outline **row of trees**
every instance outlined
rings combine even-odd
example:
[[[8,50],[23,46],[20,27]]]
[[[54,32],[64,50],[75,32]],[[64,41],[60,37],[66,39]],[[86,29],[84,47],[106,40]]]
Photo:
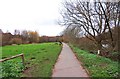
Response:
[[[15,30],[13,36],[10,32],[4,33],[2,31],[1,29],[1,38],[0,39],[2,40],[2,44],[0,44],[4,46],[5,45],[16,44],[29,43],[38,43],[39,41],[39,35],[37,31],[30,31],[24,30],[20,32],[19,30]]]
[[[14,34],[9,33],[11,32],[3,33],[1,29],[0,30],[0,45],[4,46],[5,45],[18,44],[22,44],[35,43],[50,42],[55,42],[62,41],[62,37],[60,36],[39,36],[38,32],[36,31],[32,31],[22,30],[24,31],[16,30],[15,29]]]
[[[118,33],[120,30],[118,30],[120,27],[120,7],[120,2],[102,2],[98,1],[94,2],[84,2],[80,0],[76,0],[72,1],[73,0],[68,1],[68,0],[64,2],[64,8],[61,12],[62,17],[63,17],[61,21],[59,23],[67,27],[63,34],[68,40],[65,41],[69,41],[80,46],[81,43],[80,40],[86,42],[90,45],[86,45],[86,49],[88,47],[94,48],[95,47],[96,50],[101,50],[102,52],[109,51],[117,51],[118,43],[119,39],[118,37]],[[94,46],[94,47],[91,47],[91,45]],[[79,41],[80,43],[78,44]],[[108,48],[110,49],[105,49]],[[83,47],[82,45],[81,47]],[[85,40],[86,38],[86,41]]]
[[[21,36],[23,40],[27,42],[28,40],[29,42],[30,43],[38,43],[39,41],[39,35],[37,31],[28,31],[24,30],[23,32],[22,30]]]

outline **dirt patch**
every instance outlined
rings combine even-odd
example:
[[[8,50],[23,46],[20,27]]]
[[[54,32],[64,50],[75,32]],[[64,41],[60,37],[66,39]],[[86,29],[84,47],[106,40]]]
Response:
[[[25,76],[26,77],[32,77],[32,74],[29,72],[33,69],[30,67],[26,68],[23,72],[23,73]]]

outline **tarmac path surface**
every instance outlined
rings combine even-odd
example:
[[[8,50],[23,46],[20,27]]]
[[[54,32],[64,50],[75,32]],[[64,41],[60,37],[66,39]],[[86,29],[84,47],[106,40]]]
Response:
[[[63,47],[58,59],[54,67],[52,77],[89,77],[87,73],[83,67],[82,67],[81,63],[80,63],[71,49],[66,43],[63,43]]]

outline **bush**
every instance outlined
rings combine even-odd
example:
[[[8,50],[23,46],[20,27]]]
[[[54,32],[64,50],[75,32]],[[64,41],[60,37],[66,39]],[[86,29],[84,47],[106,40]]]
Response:
[[[22,44],[22,39],[20,38],[13,38],[10,40],[10,44],[19,44],[17,45]]]
[[[111,52],[109,56],[108,57],[113,60],[117,61],[118,60],[119,52]]]
[[[94,43],[94,42],[87,38],[83,38],[85,37],[79,39],[79,41],[78,39],[76,44],[79,48],[83,49],[93,52],[94,51],[98,51],[96,50],[97,48],[97,47]]]

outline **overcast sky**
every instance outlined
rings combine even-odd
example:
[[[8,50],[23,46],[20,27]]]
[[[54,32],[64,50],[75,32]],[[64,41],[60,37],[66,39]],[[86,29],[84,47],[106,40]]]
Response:
[[[59,26],[56,22],[56,20],[58,20],[60,16],[59,7],[60,9],[61,3],[62,0],[0,0],[0,30],[1,28],[3,32],[6,32],[8,29],[8,31],[13,33],[15,29],[22,30],[31,30],[35,31],[35,30],[39,32],[40,35],[44,35],[53,36],[58,35],[64,28],[65,27]]]

